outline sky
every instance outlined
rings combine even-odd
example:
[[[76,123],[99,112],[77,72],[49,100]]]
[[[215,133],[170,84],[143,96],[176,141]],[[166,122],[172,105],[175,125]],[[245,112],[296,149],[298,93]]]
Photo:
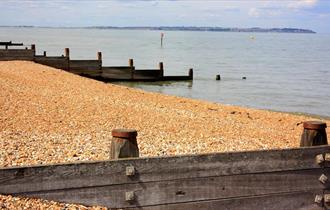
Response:
[[[261,27],[265,28],[280,27],[289,27],[310,29],[320,33],[330,33],[330,0],[211,0],[131,0],[89,0],[0,0],[0,26],[14,26],[23,25],[38,26],[69,27],[96,26],[208,26],[231,27]]]

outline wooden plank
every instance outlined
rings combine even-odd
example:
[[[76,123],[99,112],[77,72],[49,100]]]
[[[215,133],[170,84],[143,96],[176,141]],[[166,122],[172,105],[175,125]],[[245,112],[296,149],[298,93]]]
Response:
[[[242,174],[288,170],[295,170],[317,168],[321,168],[315,161],[315,156],[322,153],[330,152],[330,146],[321,146],[316,147],[278,150],[273,150],[242,152],[236,152],[209,154],[165,157],[126,159],[113,161],[85,162],[81,162],[66,164],[49,165],[26,167],[0,168],[0,192],[5,194],[49,190],[107,185],[129,183],[137,183],[154,181],[169,180],[199,177],[221,176],[237,174]],[[134,166],[136,170],[136,175],[132,177],[126,177],[125,172],[127,166]]]
[[[189,76],[165,76],[161,79],[164,81],[180,81],[191,80],[193,79]]]
[[[178,203],[162,205],[133,208],[124,208],[127,210],[192,210],[230,210],[257,210],[261,209],[266,210],[321,210],[324,208],[314,203],[315,195],[319,193],[318,191],[313,191],[309,192],[299,192],[278,194],[238,198],[220,199],[216,200],[200,201],[184,203]]]
[[[27,193],[22,195],[30,197],[36,197],[51,200],[89,205],[99,205],[114,208],[124,208],[134,206],[145,206],[187,202],[242,197],[276,194],[292,192],[304,192],[317,191],[320,195],[323,191],[324,185],[319,182],[318,178],[323,173],[322,169],[312,169],[308,170],[286,171],[277,172],[252,174],[211,177],[171,180],[169,181],[147,182],[132,184],[115,185],[81,188],[70,189]],[[134,192],[136,198],[132,203],[125,200],[125,192]],[[325,174],[330,174],[330,169],[326,169]],[[309,199],[314,199],[314,196]]]
[[[100,60],[70,60],[70,65],[69,63],[70,68],[70,72],[76,74],[83,76],[93,77],[97,77],[101,76],[102,72],[101,70],[102,66],[102,61]]]
[[[115,66],[111,67],[102,67],[102,74],[101,76],[105,79],[131,79],[132,77],[132,71],[131,67],[127,66]]]
[[[134,79],[159,79],[161,76],[161,71],[158,69],[150,69],[146,70],[135,70],[133,75]]]
[[[86,68],[84,69],[89,69],[91,68],[96,69],[100,69],[101,67],[101,61],[99,60],[70,60],[70,69],[72,68],[81,69]]]
[[[131,69],[131,67],[129,66],[104,66],[103,65],[102,70],[108,71],[115,70],[125,70],[130,71]]]
[[[0,49],[0,60],[4,61],[9,60],[33,60],[34,56],[34,50],[27,49],[7,49],[9,50]]]
[[[49,66],[56,68],[67,70],[68,70],[69,66],[69,59],[67,57],[61,56],[35,56],[34,61],[37,63]]]
[[[71,58],[70,63],[70,64],[79,66],[84,65],[98,65],[102,62],[101,61],[96,59],[88,60],[72,60]]]

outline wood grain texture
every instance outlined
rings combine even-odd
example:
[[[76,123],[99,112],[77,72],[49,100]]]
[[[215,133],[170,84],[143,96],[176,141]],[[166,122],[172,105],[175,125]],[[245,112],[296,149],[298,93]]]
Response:
[[[306,127],[303,131],[301,138],[300,146],[302,147],[315,146],[322,145],[326,145],[328,144],[326,131],[324,127],[324,129],[311,130],[313,129],[306,129]]]
[[[114,185],[95,187],[69,189],[41,192],[23,193],[24,196],[35,197],[64,202],[77,203],[88,205],[100,205],[109,207],[122,208],[133,206],[141,206],[158,205],[172,203],[177,203],[218,199],[222,199],[238,197],[244,197],[295,192],[308,192],[312,191],[321,194],[325,186],[318,181],[319,176],[323,173],[330,174],[330,168],[324,172],[320,169],[312,169],[310,170],[284,171],[280,172],[250,174],[210,177],[186,179],[182,179],[167,181],[147,182],[132,184]],[[131,191],[135,193],[136,201],[128,203],[125,199],[125,193]],[[314,196],[309,199],[313,200]]]
[[[116,159],[134,157],[139,157],[139,149],[137,144],[136,137],[126,138],[122,138],[112,137],[111,141],[110,152],[110,159]]]
[[[132,208],[124,208],[130,210],[191,210],[254,210],[323,210],[323,207],[319,206],[314,203],[314,198],[318,191],[312,191],[310,192],[302,192],[288,193],[268,195],[258,196],[245,197],[241,198],[233,198],[212,200],[204,201],[199,201],[184,203],[169,204],[163,205],[151,206]]]
[[[265,172],[270,172],[288,170],[316,169],[321,167],[315,161],[315,156],[322,153],[330,152],[330,146],[320,146],[318,147],[279,150],[224,153],[167,157],[126,159],[113,161],[87,162],[82,162],[66,164],[26,167],[0,168],[0,192],[5,194],[49,190],[110,185],[117,184],[146,182],[168,180],[185,179],[189,178],[219,176]],[[126,166],[134,166],[136,170],[136,175],[132,177],[125,176]]]

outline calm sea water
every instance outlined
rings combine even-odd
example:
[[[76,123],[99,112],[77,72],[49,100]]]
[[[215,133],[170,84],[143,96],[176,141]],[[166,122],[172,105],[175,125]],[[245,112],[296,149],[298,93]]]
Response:
[[[194,82],[136,83],[120,83],[126,85],[152,91],[228,104],[281,111],[306,113],[326,116],[330,117],[330,34],[293,34],[259,33],[200,32],[185,32],[177,31],[165,32],[164,47],[160,48],[160,31],[75,29],[19,28],[0,28],[0,41],[11,40],[28,44],[35,43],[40,54],[45,50],[48,55],[62,55],[65,47],[69,47],[72,59],[95,59],[97,51],[102,51],[104,65],[126,65],[129,58],[134,58],[136,68],[158,68],[158,62],[163,61],[166,75],[186,75],[190,67],[194,68]],[[215,74],[221,74],[222,81],[215,81]],[[248,78],[242,81],[243,76]]]

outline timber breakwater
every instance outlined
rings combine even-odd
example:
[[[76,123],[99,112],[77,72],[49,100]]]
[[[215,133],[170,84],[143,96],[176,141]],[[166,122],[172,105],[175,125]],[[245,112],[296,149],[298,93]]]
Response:
[[[31,61],[70,72],[82,76],[106,82],[117,81],[178,81],[193,80],[193,69],[189,68],[188,75],[180,76],[164,76],[164,66],[163,62],[159,62],[158,68],[152,69],[137,69],[135,68],[133,59],[128,59],[128,66],[102,66],[102,53],[97,51],[97,58],[88,60],[76,60],[70,59],[70,48],[65,48],[64,55],[56,56],[47,56],[46,50],[42,55],[36,55],[36,45],[32,44],[30,47],[26,47],[18,50],[17,47],[22,47],[24,43],[15,43],[11,42],[0,42],[0,46],[5,46],[5,49],[0,49],[0,61],[21,60]],[[10,49],[8,48],[14,45],[16,49]]]

